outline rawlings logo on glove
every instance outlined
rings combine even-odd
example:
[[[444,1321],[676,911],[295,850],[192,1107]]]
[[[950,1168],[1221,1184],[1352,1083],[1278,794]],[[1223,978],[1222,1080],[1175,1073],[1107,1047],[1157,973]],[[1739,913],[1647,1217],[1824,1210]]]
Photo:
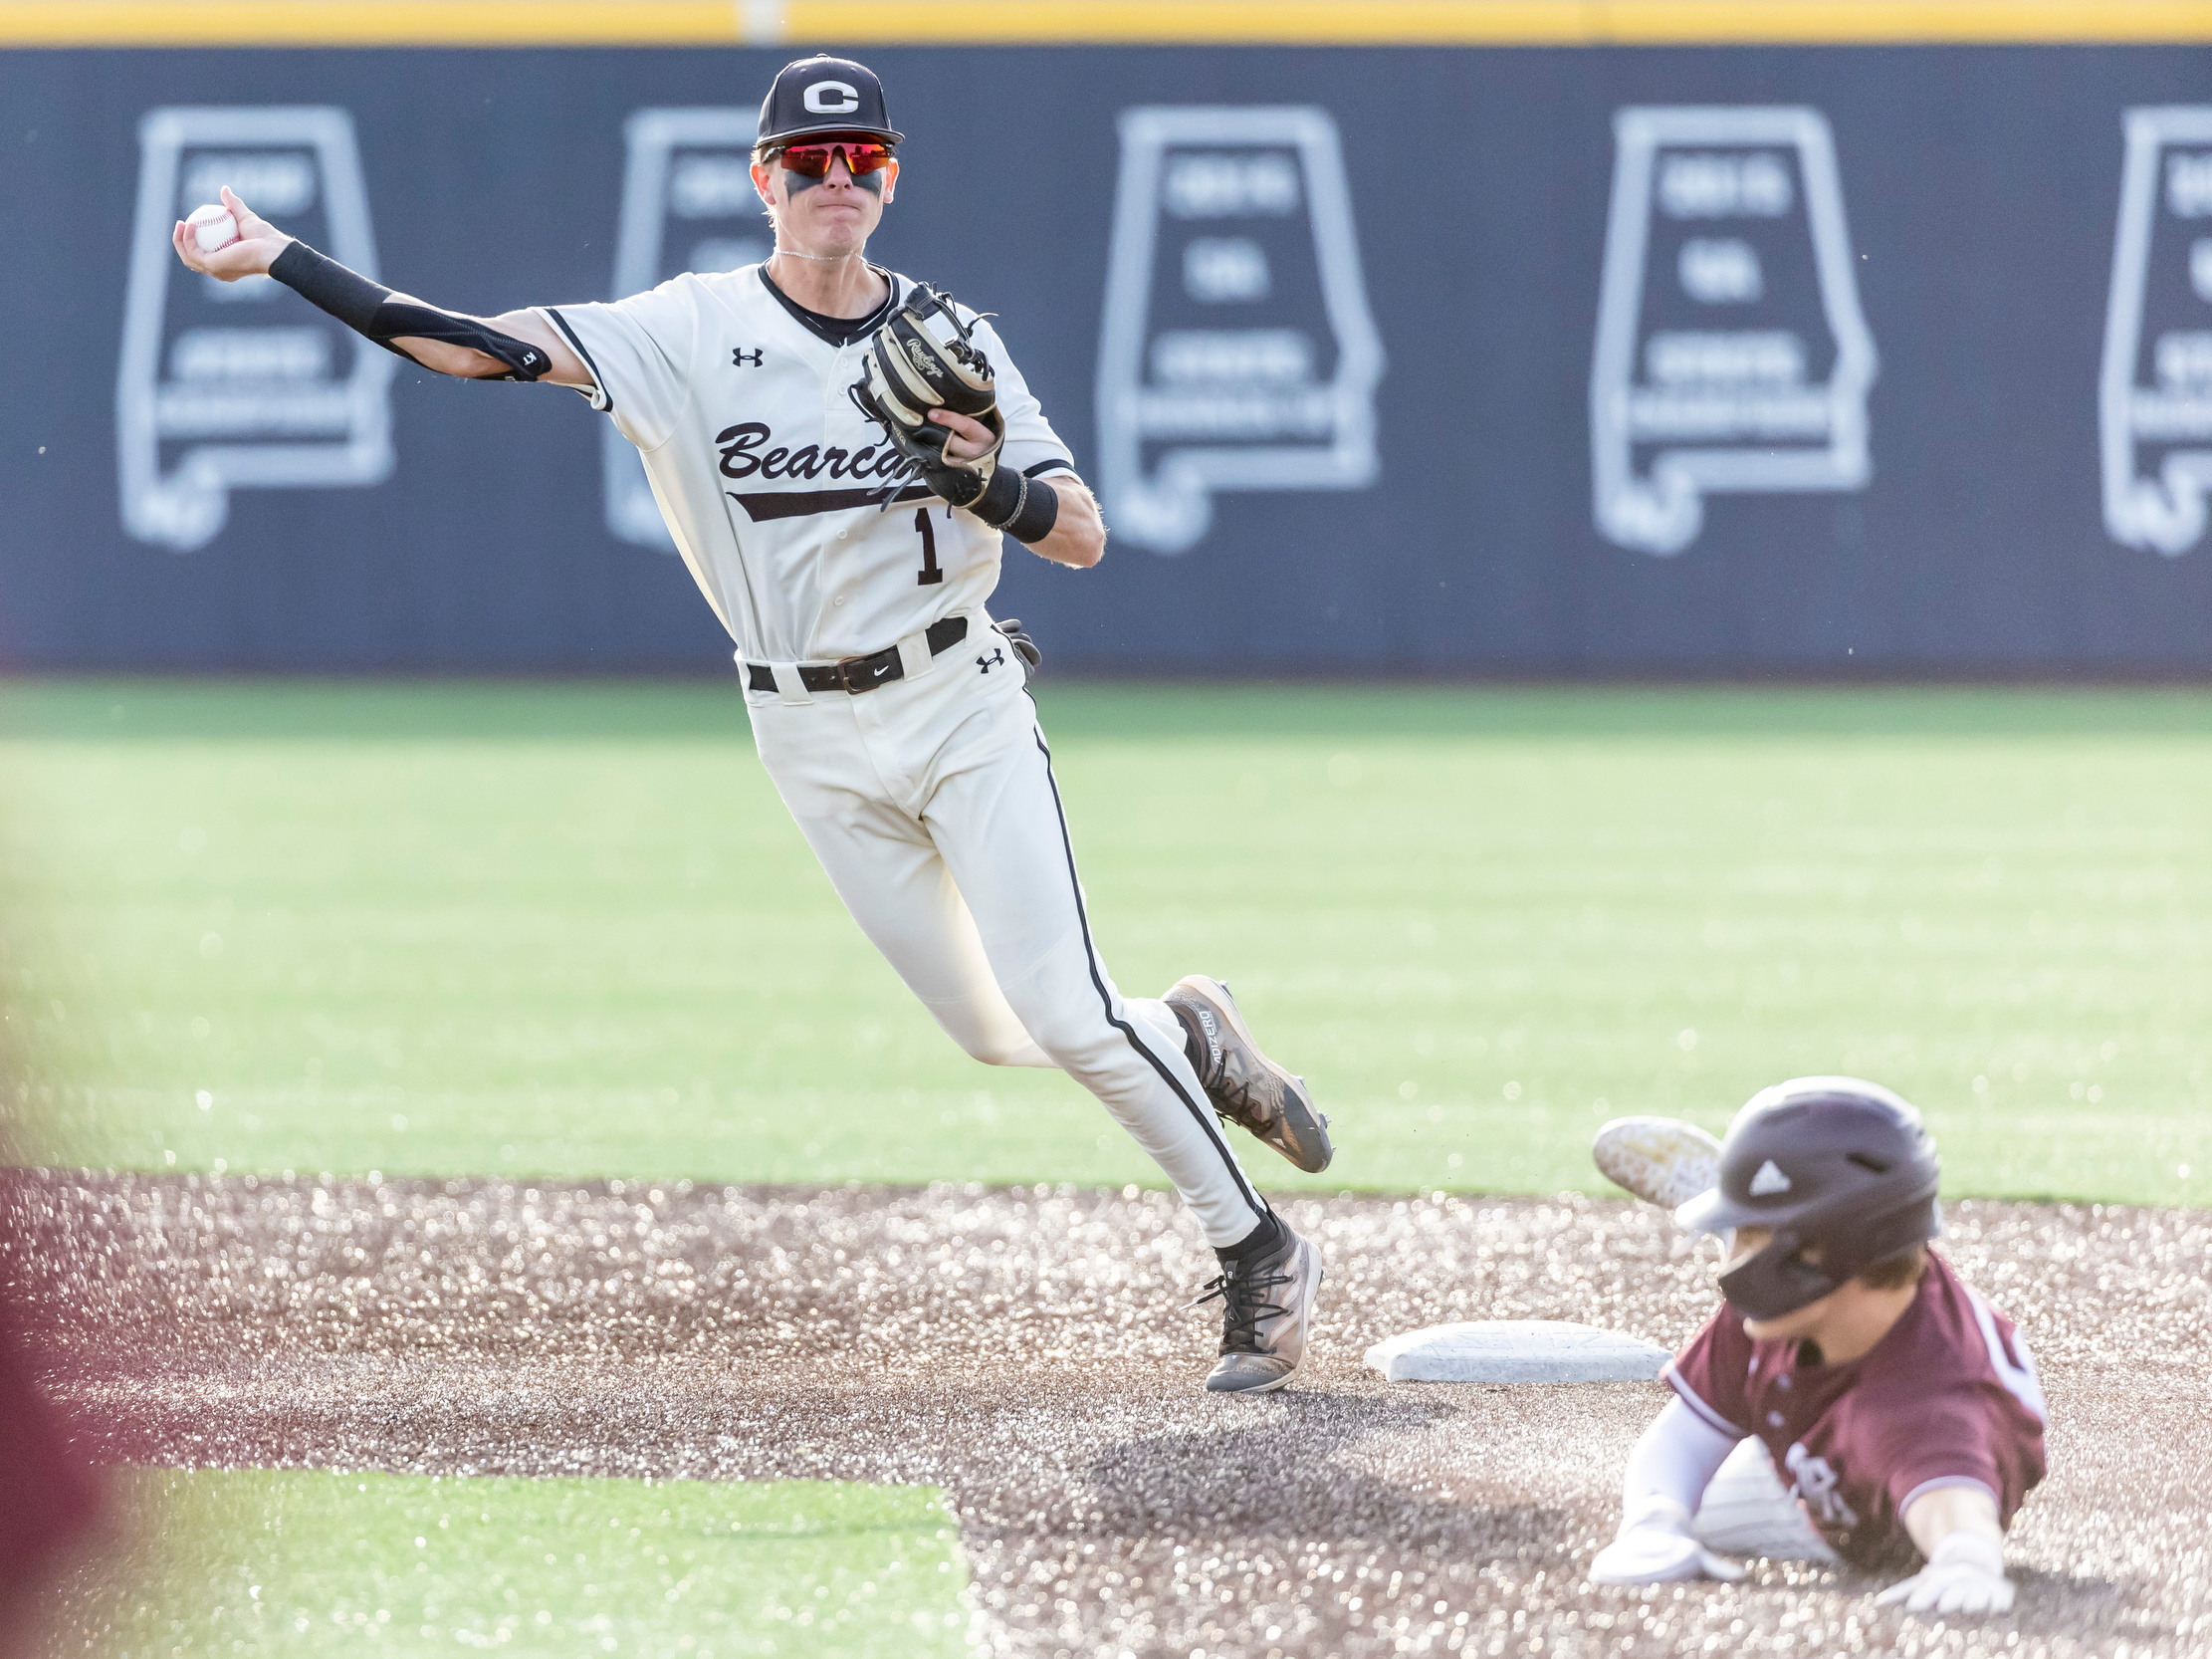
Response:
[[[950,296],[919,284],[869,339],[862,377],[847,389],[851,401],[865,416],[883,428],[891,445],[919,470],[926,484],[953,507],[976,508],[990,489],[1005,427],[996,405],[995,379],[989,356],[973,344],[973,326],[963,321]],[[968,460],[949,459],[945,449],[953,430],[927,418],[939,408],[974,419],[993,433],[993,445],[984,455]]]

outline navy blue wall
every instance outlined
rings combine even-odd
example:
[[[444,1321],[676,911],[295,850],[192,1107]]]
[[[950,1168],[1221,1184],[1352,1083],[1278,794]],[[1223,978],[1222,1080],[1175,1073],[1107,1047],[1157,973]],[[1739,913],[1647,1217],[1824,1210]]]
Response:
[[[1217,492],[1204,536],[1179,555],[1120,545],[1097,573],[1067,575],[1010,549],[997,608],[1029,620],[1058,661],[1112,669],[1482,672],[2179,672],[2212,670],[2212,546],[2170,556],[2115,540],[2100,503],[2099,393],[2128,108],[2212,101],[2212,54],[2200,49],[1824,49],[1812,50],[887,50],[871,53],[911,141],[875,256],[992,312],[1084,471],[1097,478],[1093,391],[1126,108],[1288,105],[1328,112],[1340,136],[1366,294],[1387,362],[1374,392],[1376,478],[1367,487]],[[552,388],[453,384],[405,368],[390,390],[394,470],[374,486],[235,489],[224,528],[190,552],[132,538],[118,509],[116,381],[144,113],[159,106],[337,106],[352,114],[384,281],[461,309],[606,297],[611,284],[627,116],[643,107],[753,105],[785,52],[711,51],[12,53],[0,60],[9,257],[0,263],[10,384],[0,421],[0,661],[24,668],[716,669],[729,649],[678,561],[606,530],[598,415]],[[1832,129],[1860,305],[1877,352],[1864,486],[1706,496],[1696,536],[1666,557],[1607,539],[1592,513],[1591,365],[1622,107],[1808,106]],[[2146,331],[2185,329],[2194,299],[2160,276]],[[2186,259],[2188,243],[2161,220],[2153,260]]]

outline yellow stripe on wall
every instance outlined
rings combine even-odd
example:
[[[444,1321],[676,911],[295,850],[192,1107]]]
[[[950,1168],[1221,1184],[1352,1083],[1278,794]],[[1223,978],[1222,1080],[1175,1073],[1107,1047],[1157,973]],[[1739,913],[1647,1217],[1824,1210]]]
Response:
[[[840,44],[1203,43],[1388,45],[1802,44],[2212,42],[2212,0],[0,0],[0,47]]]
[[[787,0],[788,39],[833,42],[1218,42],[1379,45],[1387,44],[1545,45],[1637,43],[1858,43],[2212,41],[2212,4],[2205,0],[1099,0],[1067,5],[1024,0]]]
[[[739,41],[735,7],[726,0],[0,0],[0,45],[58,47],[195,46],[690,45]]]

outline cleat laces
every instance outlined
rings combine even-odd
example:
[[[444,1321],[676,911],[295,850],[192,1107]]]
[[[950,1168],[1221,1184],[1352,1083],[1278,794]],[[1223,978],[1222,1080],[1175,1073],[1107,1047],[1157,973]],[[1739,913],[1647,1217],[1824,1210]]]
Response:
[[[1199,1079],[1221,1120],[1262,1134],[1276,1127],[1281,1117],[1280,1089],[1274,1078],[1263,1072],[1240,1079],[1233,1075],[1224,1042],[1218,1062],[1211,1054]]]
[[[1271,1086],[1264,1096],[1259,1089],[1260,1078],[1239,1084],[1229,1079],[1225,1064],[1217,1084],[1208,1091],[1230,1109],[1217,1111],[1224,1121],[1233,1122],[1260,1133],[1274,1129],[1280,1120],[1279,1091]],[[1272,1086],[1273,1078],[1264,1078]]]
[[[1265,1352],[1259,1341],[1259,1324],[1265,1316],[1286,1314],[1288,1309],[1265,1294],[1293,1283],[1293,1276],[1288,1270],[1291,1252],[1276,1252],[1262,1262],[1228,1267],[1206,1286],[1204,1292],[1188,1305],[1194,1309],[1218,1299],[1224,1305],[1220,1354]]]

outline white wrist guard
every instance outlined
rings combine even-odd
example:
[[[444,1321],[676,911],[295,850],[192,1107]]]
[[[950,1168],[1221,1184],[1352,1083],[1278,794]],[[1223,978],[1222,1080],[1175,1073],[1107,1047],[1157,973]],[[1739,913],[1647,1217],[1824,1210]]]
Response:
[[[1691,1535],[1689,1513],[1680,1503],[1658,1494],[1641,1498],[1625,1516],[1619,1536],[1593,1561],[1589,1577],[1595,1585],[1634,1585],[1674,1581],[1705,1576],[1731,1581],[1744,1577],[1746,1569],[1709,1551]]]

